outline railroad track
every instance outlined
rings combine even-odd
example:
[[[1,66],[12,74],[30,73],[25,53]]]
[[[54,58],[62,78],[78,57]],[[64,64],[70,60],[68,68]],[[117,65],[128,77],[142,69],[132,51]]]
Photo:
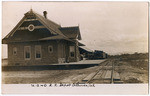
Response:
[[[103,64],[99,66],[98,70],[95,70],[97,71],[90,74],[85,77],[83,77],[80,81],[74,82],[77,83],[83,83],[81,84],[85,83],[89,83],[100,84],[111,84],[116,83],[118,84],[123,83],[120,79],[119,73],[118,73],[114,70],[115,66],[113,65],[115,65],[115,61],[113,60],[109,60],[103,63]]]

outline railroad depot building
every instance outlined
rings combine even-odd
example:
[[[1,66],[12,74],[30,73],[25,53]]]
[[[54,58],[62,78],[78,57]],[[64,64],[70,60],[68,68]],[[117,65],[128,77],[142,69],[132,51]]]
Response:
[[[43,12],[43,16],[40,15],[35,12],[31,9],[29,12],[25,13],[23,18],[20,21],[7,36],[2,39],[2,44],[8,44],[8,65],[33,65],[52,64],[57,63],[72,62],[76,62],[80,60],[80,57],[79,46],[85,46],[77,40],[81,40],[80,29],[79,31],[79,26],[69,27],[62,27],[58,24],[52,21],[47,18],[47,12],[45,11]]]

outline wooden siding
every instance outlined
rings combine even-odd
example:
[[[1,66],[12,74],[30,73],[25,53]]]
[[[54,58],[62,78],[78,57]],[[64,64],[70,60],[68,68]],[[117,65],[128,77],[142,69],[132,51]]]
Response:
[[[59,40],[57,41],[51,41],[37,42],[21,43],[14,43],[8,44],[8,61],[9,59],[8,64],[11,65],[43,65],[59,63],[63,63],[68,61],[71,62],[75,62],[79,61],[80,56],[79,51],[79,49],[77,43],[74,43],[63,40]],[[30,46],[31,48],[31,56],[30,60],[25,60],[24,53],[24,46]],[[41,45],[41,59],[35,59],[35,46],[38,46],[36,45]],[[75,55],[74,57],[70,57],[70,53],[69,46],[74,46],[75,48]],[[53,51],[51,54],[48,50],[48,46],[52,46],[53,47]],[[13,48],[16,47],[17,49],[17,54],[15,55],[13,55]]]
[[[57,47],[57,42],[55,41],[48,42],[48,41],[46,42],[34,42],[30,43],[32,42],[28,43],[18,43],[8,44],[8,61],[9,59],[8,64],[11,65],[38,65],[47,64],[51,64],[58,63]],[[25,60],[24,55],[24,46],[31,46],[31,59],[29,60]],[[35,46],[37,45],[41,45],[42,57],[40,60],[36,60],[35,57]],[[49,45],[53,46],[53,52],[51,53],[48,52],[48,47]],[[12,50],[15,46],[17,49],[17,54],[15,55],[13,55],[13,50]]]

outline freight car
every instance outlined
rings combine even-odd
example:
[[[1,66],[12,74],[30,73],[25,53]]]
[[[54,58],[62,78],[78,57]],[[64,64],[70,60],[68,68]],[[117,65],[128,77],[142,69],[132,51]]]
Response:
[[[81,60],[84,58],[91,60],[102,59],[104,59],[108,57],[108,54],[102,51],[98,50],[93,51],[89,49],[84,46],[80,46],[79,49],[81,56],[82,57]]]
[[[86,54],[85,57],[86,58],[91,60],[104,59],[108,57],[108,54],[102,51],[96,50],[94,52]]]

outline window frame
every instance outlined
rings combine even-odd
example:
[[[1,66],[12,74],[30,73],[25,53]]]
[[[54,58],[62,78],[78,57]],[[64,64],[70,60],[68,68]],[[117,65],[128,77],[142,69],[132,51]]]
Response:
[[[41,60],[42,56],[42,52],[41,45],[35,45],[35,60]],[[40,58],[37,58],[36,55],[36,47],[40,47]]]
[[[51,45],[48,46],[48,51],[49,53],[53,53],[53,46]],[[52,51],[49,50],[50,46],[52,49]]]
[[[31,46],[24,46],[24,59],[26,60],[30,60],[31,58]],[[25,48],[28,47],[29,47],[30,58],[26,58]]]
[[[30,24],[28,27],[29,32],[30,31],[34,31],[35,27],[33,24]],[[30,29],[30,27],[33,27],[33,29]]]
[[[73,46],[69,46],[69,55],[71,58],[75,58],[75,50],[75,46],[71,45]],[[71,56],[71,47],[73,47],[74,49],[73,54],[74,52],[74,56]]]

